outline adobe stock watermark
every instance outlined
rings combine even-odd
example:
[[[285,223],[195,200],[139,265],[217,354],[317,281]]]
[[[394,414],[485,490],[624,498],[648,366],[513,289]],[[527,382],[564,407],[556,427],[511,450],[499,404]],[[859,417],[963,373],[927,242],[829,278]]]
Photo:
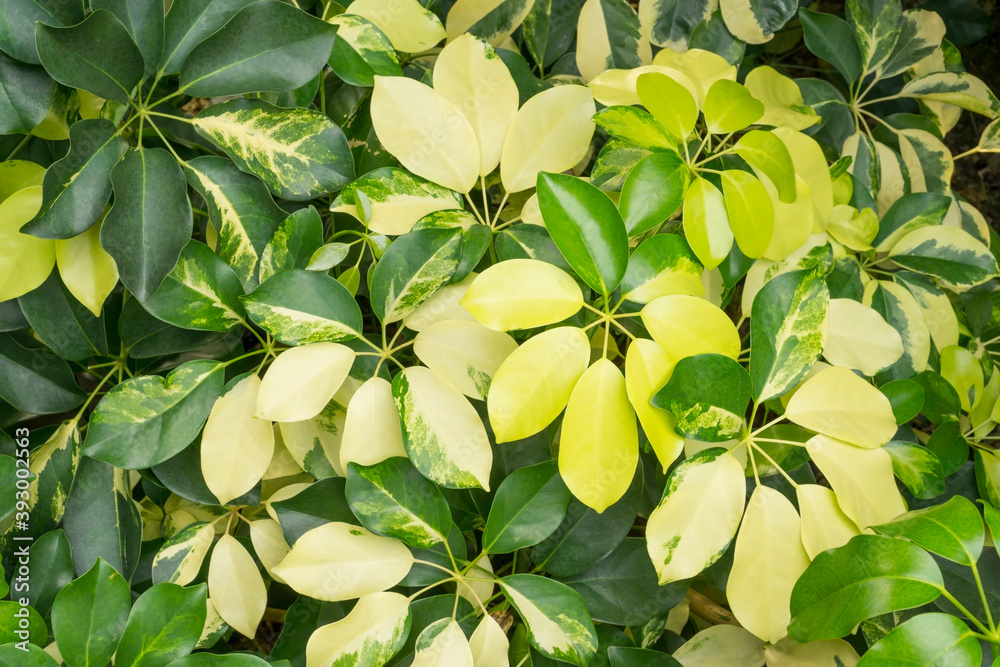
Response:
[[[26,533],[30,530],[29,480],[31,473],[29,468],[30,432],[28,428],[18,428],[15,432],[16,496],[14,534],[15,548],[13,552],[13,575],[11,581],[11,599],[16,600],[19,606],[13,615],[17,622],[15,633],[21,641],[14,644],[17,649],[27,652],[30,634],[30,560],[29,547],[34,538]],[[24,596],[15,596],[19,593]]]

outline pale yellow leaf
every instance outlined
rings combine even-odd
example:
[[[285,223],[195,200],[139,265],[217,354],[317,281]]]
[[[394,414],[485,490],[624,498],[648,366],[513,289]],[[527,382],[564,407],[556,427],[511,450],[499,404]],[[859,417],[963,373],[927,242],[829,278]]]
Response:
[[[484,615],[469,641],[475,667],[509,667],[508,653],[509,643],[506,635],[497,622],[491,615]]]
[[[810,559],[814,559],[820,552],[842,546],[852,538],[860,533],[856,525],[844,514],[839,505],[835,494],[830,488],[816,484],[801,484],[795,488],[801,516],[801,537],[802,543]]]
[[[373,377],[365,382],[355,393],[348,405],[340,452],[340,466],[346,471],[348,463],[353,462],[362,465],[371,465],[392,457],[405,457],[398,411],[393,400],[391,386],[387,380],[379,377]]]
[[[455,320],[435,323],[419,333],[414,340],[414,352],[422,362],[447,380],[469,398],[484,400],[487,396],[492,378],[504,360],[518,347],[516,341],[508,334],[490,329],[476,322]]]
[[[405,639],[410,614],[409,601],[405,596],[391,592],[376,592],[361,597],[347,616],[340,620],[320,627],[311,634],[306,647],[306,667],[328,667],[333,664],[360,667],[380,667],[391,659]]]
[[[279,523],[271,519],[259,519],[250,522],[249,527],[251,539],[256,554],[270,576],[279,583],[285,583],[280,577],[273,574],[272,569],[286,557],[290,549],[285,539]]]
[[[55,264],[55,241],[35,237],[19,232],[20,228],[35,217],[42,204],[42,186],[32,186],[17,191],[0,203],[0,266],[4,267],[0,274],[0,302],[16,298],[34,290],[46,280]]]
[[[903,353],[903,343],[899,334],[877,311],[852,299],[831,299],[829,307],[829,330],[823,352],[824,357],[833,365],[860,370],[865,376],[872,376],[898,361]]]
[[[96,316],[99,317],[105,300],[118,284],[119,275],[115,261],[103,248],[100,243],[100,228],[103,220],[96,223],[85,232],[75,237],[55,242],[56,260],[60,275],[69,292]]]
[[[461,299],[460,304],[485,326],[498,331],[533,328],[561,321],[575,314],[583,305],[583,295],[579,286],[568,273],[553,265],[539,260],[527,259],[511,259],[491,266],[478,276]]]
[[[737,360],[741,347],[739,334],[732,321],[724,311],[703,299],[686,295],[671,295],[655,299],[641,310],[643,323],[656,342],[663,347],[675,362],[685,357],[714,352]]]
[[[416,0],[355,0],[346,4],[347,8],[346,13],[358,15],[374,23],[389,39],[396,50],[411,53],[426,51],[441,41],[446,36],[444,27],[434,13],[426,9]]]
[[[280,422],[292,422],[311,419],[320,413],[343,383],[355,359],[355,352],[346,346],[338,343],[320,342],[291,348],[280,353],[265,373],[258,395],[256,417]]]
[[[685,667],[763,667],[765,663],[763,647],[765,643],[742,627],[730,625],[713,625],[699,632],[673,653],[673,658]]]
[[[208,576],[208,584],[209,594],[217,611],[224,621],[245,636],[253,638],[264,613],[267,599],[267,592],[254,560],[239,541],[228,534],[223,534],[216,544],[212,553]]]
[[[630,401],[654,452],[665,472],[670,465],[684,449],[684,438],[674,430],[675,421],[672,415],[665,410],[655,408],[649,403],[652,396],[668,382],[674,366],[674,362],[666,351],[656,342],[645,339],[637,339],[630,344],[626,355],[625,366],[626,387]]]

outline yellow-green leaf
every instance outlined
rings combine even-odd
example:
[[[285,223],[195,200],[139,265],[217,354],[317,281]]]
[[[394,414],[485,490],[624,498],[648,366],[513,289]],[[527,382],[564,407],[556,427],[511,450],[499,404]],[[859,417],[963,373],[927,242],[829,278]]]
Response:
[[[31,291],[42,284],[50,274],[55,263],[55,242],[21,233],[20,228],[35,217],[42,204],[42,186],[32,186],[17,191],[0,203],[0,263],[5,267],[0,277],[0,302],[16,298]]]
[[[460,302],[481,324],[498,331],[533,328],[559,322],[575,314],[583,305],[583,295],[579,286],[568,273],[553,265],[539,260],[527,259],[511,259],[492,266],[475,278]]]
[[[839,505],[835,493],[829,488],[816,484],[801,484],[795,488],[801,517],[801,541],[810,559],[814,558],[825,550],[843,546],[853,537],[861,533],[856,525],[844,514]]]
[[[665,472],[683,450],[685,439],[674,431],[675,420],[672,415],[665,410],[654,408],[650,403],[650,399],[669,380],[675,363],[666,351],[656,342],[643,339],[637,339],[630,344],[626,355],[625,366],[626,389],[631,403],[653,450]]]
[[[291,348],[281,353],[267,370],[258,393],[256,417],[281,422],[294,422],[313,418],[322,411],[346,378],[355,358],[354,350],[338,343],[322,342]]]
[[[714,353],[737,359],[741,349],[740,336],[735,326],[726,313],[706,300],[686,295],[669,295],[654,300],[645,306],[641,312],[643,323],[656,342],[663,347],[674,361],[699,354]]]
[[[55,242],[55,256],[60,276],[70,293],[96,316],[100,316],[104,301],[117,285],[119,276],[115,261],[103,248],[100,243],[101,220],[83,233],[75,237]]]
[[[805,104],[801,91],[795,81],[779,73],[769,66],[759,66],[747,74],[744,84],[752,96],[764,103],[764,115],[757,121],[762,125],[771,125],[777,127],[788,127],[795,130],[801,130],[818,123],[821,119],[812,108]]]
[[[728,255],[734,240],[734,235],[730,226],[724,196],[717,188],[704,178],[694,177],[684,197],[683,210],[683,230],[690,246],[707,270],[715,269]]]
[[[682,141],[691,133],[697,120],[699,110],[696,100],[686,88],[665,74],[657,72],[651,72],[638,76],[636,83],[636,91],[644,106],[665,129]]]
[[[726,134],[744,129],[758,121],[764,115],[764,105],[750,94],[746,87],[734,81],[721,79],[711,85],[705,98],[704,111],[707,130],[714,134]]]
[[[770,245],[774,227],[774,212],[768,192],[754,175],[741,170],[727,170],[720,174],[729,224],[741,252],[748,257],[753,258],[761,257]]]

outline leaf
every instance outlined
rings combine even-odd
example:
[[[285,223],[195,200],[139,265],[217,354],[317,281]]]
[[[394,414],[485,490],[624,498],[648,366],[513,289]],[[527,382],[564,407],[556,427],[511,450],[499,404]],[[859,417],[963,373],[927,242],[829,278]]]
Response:
[[[665,221],[679,209],[690,179],[690,173],[679,156],[671,151],[650,155],[640,160],[629,173],[622,187],[620,202],[621,215],[629,235],[634,236],[650,230]]]
[[[784,203],[791,203],[796,201],[795,169],[790,154],[783,143],[774,133],[758,130],[752,130],[741,137],[735,145],[735,152],[759,173],[763,173],[774,185],[777,190],[780,201]]]
[[[92,3],[91,10],[106,10],[119,19],[138,48],[145,64],[143,73],[147,77],[154,73],[163,53],[164,29],[164,12],[159,0],[141,0],[137,2],[128,2],[128,0],[96,0]]]
[[[395,4],[382,0],[364,0],[347,5],[349,12],[363,17],[371,21],[388,36],[396,50],[411,53],[418,53],[428,50],[445,38],[445,31],[440,21],[434,13],[426,9],[416,0],[404,0]]]
[[[688,3],[664,0],[640,4],[639,15],[643,31],[648,32],[650,41],[657,46],[675,49],[688,46],[691,35],[703,21],[714,5],[710,2]],[[621,667],[613,662],[614,667]]]
[[[48,26],[64,26],[77,24],[84,19],[84,8],[82,4],[70,3],[51,5],[47,3],[40,4],[31,0],[16,0],[7,4],[0,20],[0,49],[15,59],[34,64],[40,63],[36,47],[33,25],[39,21]]]
[[[679,236],[671,234],[658,234],[642,242],[631,255],[621,286],[624,299],[638,303],[644,304],[662,296],[682,294],[698,297],[704,296],[705,288],[701,279],[704,269],[685,240]]]
[[[706,179],[695,176],[685,194],[682,213],[684,234],[692,249],[708,271],[719,266],[729,253],[733,243],[734,237],[728,218],[725,201],[722,193]]]
[[[578,284],[563,270],[546,262],[533,259],[509,259],[490,267],[477,276],[459,302],[484,326],[499,331],[534,328],[562,321],[577,313],[583,305],[583,294]]]
[[[882,77],[887,78],[907,71],[942,47],[942,40],[945,36],[946,28],[944,18],[933,11],[932,7],[917,9],[909,9],[903,12],[900,34],[892,53],[882,69]]]
[[[470,34],[463,34],[448,43],[439,55],[434,66],[434,90],[457,107],[468,121],[476,137],[480,155],[479,176],[487,176],[499,165],[504,142],[511,123],[517,111],[519,99],[517,88],[506,66],[490,44]],[[489,96],[485,95],[481,87],[485,81],[489,84]]]
[[[114,259],[124,285],[142,302],[147,302],[174,266],[191,235],[192,215],[183,173],[172,156],[163,149],[153,148],[141,150],[128,150],[109,175],[115,189],[115,202],[100,228],[101,244]]]
[[[72,552],[75,570],[79,575],[89,570],[98,559],[105,561],[124,576],[131,579],[140,559],[142,525],[139,510],[129,493],[127,472],[88,458],[81,462],[65,505],[63,524]]]
[[[864,449],[818,434],[810,439],[806,446],[810,456],[836,493],[838,502],[844,513],[863,529],[892,520],[906,510],[893,476],[891,456],[882,448]]]
[[[699,667],[717,664],[739,664],[751,667],[764,667],[764,643],[743,627],[729,625],[714,625],[699,632],[674,652],[674,659],[683,664]]]
[[[486,614],[482,619],[470,638],[469,643],[473,658],[473,664],[485,667],[504,667],[509,665],[508,658],[509,643],[504,631],[492,615]]]
[[[985,246],[961,229],[948,226],[930,226],[913,230],[895,244],[889,254],[892,261],[904,267],[939,278],[947,284],[962,288],[968,288],[982,283],[1000,274],[997,261]]]
[[[153,295],[144,305],[145,309],[157,318],[185,329],[227,332],[243,322],[243,308],[238,298],[243,291],[239,279],[230,267],[206,246],[198,241],[190,240],[184,247],[176,264]]]
[[[411,461],[421,473],[437,484],[449,488],[481,488],[488,491],[493,455],[482,421],[468,400],[456,389],[432,370],[422,367],[411,367],[403,370],[394,378],[392,386],[393,395],[401,420],[404,446]]]
[[[395,167],[383,167],[367,173],[348,186],[340,193],[331,206],[331,211],[346,213],[360,219],[357,206],[359,192],[369,200],[371,215],[368,225],[370,231],[382,234],[398,235],[407,233],[418,220],[435,211],[461,208],[462,202],[460,194]]]
[[[396,52],[387,36],[372,22],[360,16],[345,13],[326,20],[337,27],[337,34],[329,61],[329,65],[341,80],[351,85],[370,87],[374,85],[374,76],[402,76],[402,72]]]
[[[254,636],[264,613],[267,599],[266,589],[253,559],[240,542],[229,534],[223,534],[213,549],[208,574],[208,586],[212,602],[216,610],[225,622],[243,635],[250,637]]]
[[[180,365],[164,378],[157,376],[142,376],[129,379],[113,387],[98,404],[90,418],[84,450],[87,455],[115,466],[133,470],[151,467],[172,457],[190,444],[197,436],[209,415],[212,404],[223,388],[225,365],[215,361],[197,360]]]
[[[375,79],[371,110],[373,126],[384,148],[399,158],[404,167],[422,177],[461,193],[469,192],[478,179],[481,159],[476,135],[470,123],[454,103],[425,84],[403,77],[379,77]]]
[[[413,555],[402,543],[392,539],[374,535],[362,528],[339,522],[330,522],[308,531],[297,540],[286,558],[273,569],[291,587],[300,593],[319,600],[333,601],[348,600],[383,591],[396,585],[405,577],[413,562]]]
[[[855,33],[860,52],[863,72],[878,71],[891,54],[895,46],[901,30],[902,12],[899,3],[882,0],[851,0],[846,6],[847,21]]]
[[[727,596],[733,612],[742,625],[766,642],[774,643],[786,635],[790,616],[788,605],[796,581],[811,563],[800,539],[800,520],[794,506],[783,494],[766,486],[757,486],[748,503],[736,542],[734,559],[727,586]]]
[[[574,269],[589,286],[599,293],[608,295],[617,287],[625,273],[628,261],[628,236],[620,215],[611,199],[597,188],[576,177],[559,174],[540,173],[538,179],[538,201],[545,224],[559,250]]]
[[[564,584],[535,575],[521,574],[507,576],[499,581],[504,594],[520,614],[528,628],[530,644],[547,657],[582,667],[588,663],[597,650],[598,639],[585,602],[580,595]]]
[[[361,312],[355,300],[345,287],[325,274],[297,269],[281,271],[271,276],[249,295],[239,298],[251,319],[281,342],[291,345],[344,341],[357,337],[362,328]]]
[[[750,0],[727,0],[720,3],[723,17],[729,30],[738,38],[750,44],[760,44],[770,41],[795,14],[797,8],[795,3],[763,2],[758,4]]]
[[[164,23],[164,47],[159,69],[162,74],[175,74],[179,72],[182,64],[194,48],[228,22],[236,12],[255,0],[174,0],[171,4]]]
[[[584,331],[575,327],[557,327],[530,338],[507,358],[494,375],[487,401],[489,420],[498,444],[521,439],[538,433],[554,421],[565,408],[578,381],[589,367],[590,343]]]
[[[873,667],[893,665],[905,660],[908,664],[924,666],[939,664],[974,667],[981,664],[983,656],[979,642],[974,633],[963,620],[947,614],[937,613],[926,613],[912,618],[896,627],[869,649],[858,664],[864,667]]]
[[[417,335],[414,341],[414,352],[422,362],[447,380],[469,398],[485,401],[492,378],[505,359],[517,349],[517,343],[510,335],[489,329],[475,322],[449,320],[432,324]]]
[[[383,378],[373,377],[359,387],[350,400],[344,425],[340,459],[341,467],[346,470],[350,461],[364,466],[373,465],[394,456],[402,457],[406,455],[403,445],[399,415],[392,397],[391,384]]]
[[[393,457],[370,466],[362,466],[352,463],[347,466],[347,499],[352,511],[366,528],[377,534],[400,540],[415,548],[428,548],[444,540],[452,528],[452,515],[446,499],[435,485],[429,481],[405,458]]]
[[[720,79],[710,86],[704,102],[704,114],[708,131],[714,134],[726,134],[744,129],[758,121],[764,115],[764,105],[750,94],[746,87],[734,81]]]
[[[3,81],[0,85],[0,131],[4,134],[28,134],[45,119],[54,96],[54,84],[43,68],[18,61],[0,53],[0,77]]]
[[[463,33],[467,32],[484,39],[494,46],[500,47],[520,24],[532,7],[532,3],[525,0],[493,0],[483,3],[472,0],[459,0],[449,9],[446,23],[448,40],[456,40]]]
[[[917,98],[926,101],[932,101],[951,104],[988,117],[992,119],[1000,115],[1000,101],[980,79],[966,72],[939,71],[930,73],[907,82],[899,93],[900,96]]]
[[[135,87],[143,76],[143,57],[128,31],[116,16],[102,8],[97,8],[80,23],[71,27],[54,27],[41,22],[35,25],[35,38],[39,59],[51,77],[66,86],[84,89],[102,98],[113,99],[124,104],[128,102]]]
[[[441,287],[450,282],[461,260],[462,233],[455,229],[421,229],[407,234],[390,245],[372,273],[370,284],[373,313],[385,324],[399,321],[412,312]]]
[[[261,382],[257,375],[251,374],[231,381],[213,406],[205,426],[201,442],[201,467],[206,485],[223,506],[251,490],[261,479],[271,462],[274,450],[274,434],[270,421],[254,418]]]
[[[57,529],[44,534],[30,545],[28,552],[28,560],[33,559],[37,562],[45,562],[47,566],[44,572],[33,572],[29,583],[33,588],[30,606],[41,616],[48,617],[57,594],[74,579],[73,561],[71,555],[71,546],[63,530]],[[13,492],[15,474],[11,465],[11,487]],[[5,614],[5,623],[10,617]],[[13,459],[9,459],[13,464]]]
[[[370,666],[381,667],[400,651],[410,631],[412,617],[409,600],[398,593],[382,592],[362,596],[349,614],[342,619],[318,628],[310,637],[306,649],[307,664],[342,664],[354,667]]]
[[[22,232],[45,238],[62,239],[74,237],[87,230],[102,215],[112,190],[110,178],[114,165],[125,152],[128,145],[108,120],[94,119],[75,122],[70,130],[70,149],[66,156],[52,165],[46,172],[43,182],[43,200],[41,209],[33,220],[22,228]]]
[[[74,298],[65,287],[57,273],[53,272],[42,286],[21,297],[18,301],[21,311],[37,337],[61,357],[68,360],[81,361],[95,355],[108,354],[105,319],[96,317]]]
[[[187,586],[199,575],[204,559],[213,543],[215,535],[214,525],[204,522],[196,522],[184,527],[165,541],[152,560],[152,580],[154,584],[165,583],[172,583],[182,586]]]
[[[570,497],[570,493],[559,474],[558,466],[553,460],[517,469],[509,475],[498,488],[483,533],[483,552],[495,554],[509,553],[522,548],[536,545],[553,533],[563,520]]]
[[[744,417],[750,398],[750,380],[745,370],[734,360],[719,354],[701,354],[681,359],[675,366],[669,380],[651,399],[652,405],[670,412],[674,417],[676,430],[683,435],[707,442],[724,442],[744,435]]]
[[[207,613],[206,592],[204,585],[188,588],[183,588],[174,584],[164,583],[153,586],[141,595],[133,607],[116,653],[116,662],[134,667],[157,667],[188,654],[194,649],[204,627]]]
[[[31,292],[45,282],[55,264],[55,243],[20,232],[20,227],[35,216],[42,202],[42,186],[31,186],[17,191],[0,203],[0,260],[8,269],[0,279],[0,300],[7,301]]]
[[[251,3],[239,11],[221,28],[195,47],[184,61],[180,71],[181,87],[190,95],[200,97],[215,97],[256,92],[288,92],[305,85],[323,68],[331,52],[335,33],[334,27],[292,6],[272,0]],[[260,26],[268,26],[268,40],[259,39]]]
[[[291,213],[277,228],[261,254],[259,272],[261,282],[265,281],[277,272],[285,270],[309,268],[314,254],[319,254],[323,247],[323,225],[321,217],[315,207],[311,206]]]
[[[821,118],[812,108],[805,104],[800,88],[794,80],[779,73],[769,66],[760,66],[747,73],[744,84],[753,97],[763,102],[765,106],[764,115],[759,119],[758,124],[779,127],[789,127],[793,129],[800,130],[820,122]]]
[[[774,232],[774,210],[768,191],[754,175],[740,170],[727,170],[720,174],[728,221],[739,249],[746,257],[757,258],[765,254],[770,246]]]
[[[622,105],[613,105],[600,110],[593,118],[594,122],[605,130],[611,137],[630,144],[634,148],[641,148],[647,151],[676,153],[678,148],[677,139],[664,128],[649,112],[637,107]]]
[[[71,667],[86,667],[106,664],[114,654],[126,625],[131,600],[127,581],[104,561],[98,560],[88,572],[64,587],[56,598],[52,611],[52,629],[56,637],[56,643],[64,661]]]
[[[655,299],[646,305],[641,312],[644,325],[658,344],[666,350],[673,359],[677,360],[690,356],[709,353],[718,354],[737,359],[741,348],[739,334],[726,313],[706,300],[686,295],[670,295]]]
[[[675,421],[673,415],[665,410],[654,409],[651,404],[651,400],[658,390],[666,384],[673,370],[675,363],[668,353],[655,342],[637,338],[630,346],[626,355],[625,366],[626,389],[630,401],[645,435],[664,470],[683,452],[684,438],[675,431]]]
[[[656,120],[661,125],[677,139],[684,140],[692,131],[698,116],[698,104],[690,91],[683,85],[664,73],[655,71],[638,75],[636,82],[636,91],[642,103],[650,112]]]
[[[660,585],[694,577],[718,560],[725,553],[735,534],[743,514],[746,486],[743,468],[732,454],[721,448],[709,448],[681,462],[667,479],[663,497],[649,517],[646,534],[649,554],[658,575]]]
[[[508,193],[516,193],[535,186],[539,172],[560,173],[573,167],[586,155],[596,126],[591,119],[597,109],[589,88],[573,85],[563,85],[546,90],[534,96],[524,104],[514,117],[505,140],[501,158],[500,171],[502,184]]]
[[[218,232],[217,255],[233,268],[247,292],[257,287],[259,258],[274,231],[286,215],[273,201],[267,190],[259,180],[242,172],[229,160],[212,156],[204,156],[185,162],[184,167],[187,180],[205,199],[213,227]]]
[[[78,386],[72,371],[66,362],[46,349],[25,349],[13,338],[6,334],[0,334],[0,386],[0,398],[19,410],[33,414],[54,414],[68,411],[78,406],[83,402],[85,395]]]
[[[979,559],[985,537],[982,518],[972,502],[961,496],[955,496],[943,504],[931,506],[925,509],[912,511],[895,518],[892,522],[872,527],[879,534],[904,538],[930,551],[962,565],[971,566]]]
[[[831,299],[829,310],[829,334],[822,354],[833,365],[860,370],[865,376],[873,376],[898,361],[903,354],[902,340],[897,331],[885,321],[878,312],[851,299]]]
[[[651,58],[649,42],[641,33],[639,18],[634,8],[622,0],[587,0],[581,8],[577,24],[577,39],[576,62],[582,77],[588,81],[608,69],[630,69],[648,63]]]
[[[855,536],[861,533],[858,528],[841,510],[834,492],[829,488],[816,484],[800,484],[795,489],[799,512],[801,513],[801,542],[811,560],[821,553],[830,549],[836,549],[845,545]]]
[[[863,448],[876,448],[888,442],[896,432],[896,424],[891,405],[884,395],[852,372],[844,368],[833,367],[825,369],[808,379],[792,396],[786,408],[785,416],[794,423],[832,438],[837,438]]]
[[[827,640],[801,644],[787,637],[776,644],[765,647],[764,652],[768,665],[775,667],[791,667],[804,661],[808,664],[856,665],[859,659],[857,652],[847,641],[841,639]]]
[[[863,65],[858,45],[851,28],[845,20],[835,15],[806,9],[800,10],[798,15],[804,30],[804,41],[811,52],[834,66],[848,84],[852,84],[861,76]]]
[[[945,491],[945,476],[942,460],[928,447],[922,447],[909,442],[893,441],[884,446],[891,456],[894,475],[903,482],[914,496],[921,499],[928,499],[936,497]],[[961,445],[967,450],[967,445],[962,441]],[[967,451],[963,454],[967,457]]]
[[[455,667],[473,667],[471,648],[461,627],[454,618],[442,618],[426,627],[416,639],[414,658],[411,664],[417,667],[431,667],[442,664],[455,665]]]
[[[345,380],[356,357],[355,352],[345,345],[329,342],[320,342],[289,348],[278,355],[265,374],[258,393],[255,417],[280,422],[295,422],[314,418],[324,409]]]
[[[951,203],[948,197],[939,194],[927,193],[913,193],[901,197],[883,214],[879,223],[879,231],[872,243],[878,252],[887,252],[903,238],[911,232],[923,227],[940,225],[944,220]]]
[[[300,108],[282,109],[261,100],[235,99],[205,108],[192,122],[194,129],[227,154],[242,171],[258,177],[276,196],[295,201],[305,201],[326,193],[338,191],[354,178],[353,158],[343,131],[322,113]]]
[[[876,310],[900,335],[903,342],[904,354],[898,362],[881,374],[885,379],[907,379],[926,369],[932,340],[926,320],[917,301],[908,289],[894,282],[872,280],[865,288],[862,303]]]

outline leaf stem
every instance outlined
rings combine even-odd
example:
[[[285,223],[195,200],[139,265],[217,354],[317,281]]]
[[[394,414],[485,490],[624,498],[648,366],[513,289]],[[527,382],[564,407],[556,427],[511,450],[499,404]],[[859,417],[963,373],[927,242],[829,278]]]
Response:
[[[8,161],[14,158],[27,144],[31,140],[32,136],[31,134],[26,134],[24,138],[17,145],[13,150],[7,157],[5,161]]]
[[[946,589],[942,587],[941,591],[943,596],[975,625],[986,637],[994,636],[995,639],[994,633],[992,632],[985,626],[958,600]]]
[[[78,422],[82,417],[86,409],[99,392],[104,385],[111,377],[113,375],[119,371],[120,362],[116,362],[109,372],[104,376],[100,382],[89,395],[75,416],[73,421]]]

